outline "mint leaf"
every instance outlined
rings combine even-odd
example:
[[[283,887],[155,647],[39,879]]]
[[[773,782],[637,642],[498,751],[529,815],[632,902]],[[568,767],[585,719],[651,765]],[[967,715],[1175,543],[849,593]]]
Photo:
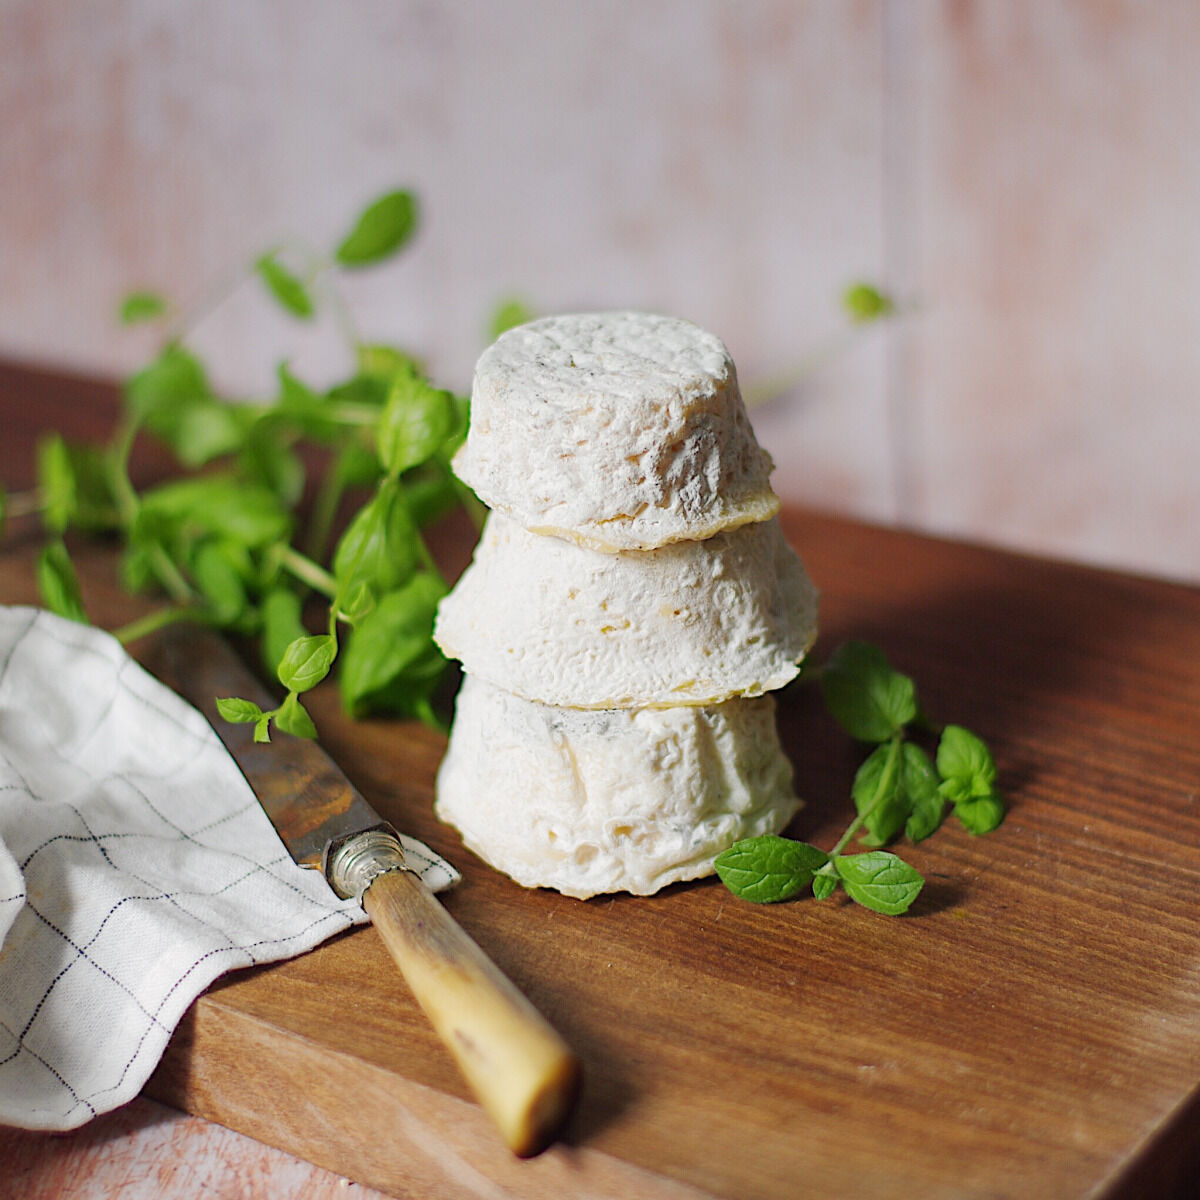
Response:
[[[923,886],[924,879],[917,871],[895,855],[881,850],[874,850],[866,853],[833,858],[833,862],[847,894],[858,903],[874,911],[887,915],[898,915],[908,910]]]
[[[792,897],[812,881],[815,871],[828,861],[828,855],[814,846],[775,835],[764,835],[739,841],[716,857],[714,866],[724,885],[738,897],[756,903],[773,903]]]
[[[281,706],[274,715],[275,723],[278,728],[295,736],[311,739],[318,738],[317,730],[310,716],[295,693],[289,693]]]
[[[279,681],[292,692],[304,692],[314,687],[326,677],[333,663],[337,648],[334,639],[327,634],[301,637],[291,643],[287,648],[277,670]]]
[[[890,742],[876,748],[858,769],[852,787],[852,795],[858,812],[866,815],[864,823],[869,835],[863,840],[869,845],[882,845],[893,839],[904,825],[909,810],[900,767],[900,749],[894,750]]]
[[[942,733],[937,752],[937,769],[942,777],[941,792],[945,798],[955,802],[992,795],[995,791],[997,771],[991,752],[983,740],[962,726],[948,725]]]
[[[918,746],[906,741],[902,750],[902,775],[904,791],[906,795],[908,814],[905,826],[905,833],[912,841],[917,842],[931,835],[941,824],[946,806],[938,790],[939,784],[938,774],[928,755]]]
[[[943,824],[946,808],[945,801],[938,790],[936,773],[927,781],[923,781],[913,800],[911,811],[905,825],[905,834],[913,843],[918,842],[932,835]]]
[[[36,566],[36,579],[40,595],[45,606],[58,615],[85,624],[89,623],[83,605],[78,580],[66,546],[61,540],[53,540],[45,546],[38,559]]]
[[[303,319],[311,318],[314,311],[313,303],[305,286],[300,279],[281,263],[275,254],[266,254],[255,262],[255,269],[272,295],[281,306],[296,317]]]
[[[231,697],[216,699],[217,710],[222,719],[231,723],[246,723],[257,722],[264,714],[260,707],[254,702],[242,698]]]
[[[886,741],[916,718],[918,709],[912,679],[895,671],[878,648],[867,643],[852,640],[839,647],[821,671],[821,684],[824,701],[831,714],[856,740],[876,743]]]
[[[849,286],[843,294],[843,305],[851,320],[857,323],[867,323],[893,314],[896,310],[896,305],[892,298],[872,285],[860,282]]]
[[[1002,823],[1006,810],[1002,798],[998,795],[993,795],[968,799],[957,803],[954,810],[956,816],[970,833],[977,836],[991,832]]]
[[[361,267],[381,261],[394,253],[409,240],[417,225],[417,205],[415,197],[408,191],[399,190],[388,193],[367,206],[358,218],[353,228],[338,247],[335,256],[340,264],[347,267]]]
[[[814,896],[817,900],[823,900],[829,898],[834,892],[838,885],[838,880],[835,876],[819,873],[814,875],[812,882],[812,888]]]
[[[396,376],[390,388],[387,402],[378,423],[376,437],[380,460],[389,475],[396,476],[430,458],[453,432],[456,422],[454,400],[450,393],[436,389],[420,378],[401,374]]]
[[[167,305],[164,299],[156,293],[148,291],[136,291],[124,296],[119,309],[119,318],[122,324],[128,325],[155,320],[166,313]]]

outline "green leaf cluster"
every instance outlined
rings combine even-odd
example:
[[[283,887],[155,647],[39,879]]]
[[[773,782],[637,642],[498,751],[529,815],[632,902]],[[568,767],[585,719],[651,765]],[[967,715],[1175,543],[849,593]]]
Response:
[[[914,843],[927,838],[943,824],[948,804],[968,832],[978,835],[992,831],[1002,822],[1006,806],[996,784],[997,770],[990,749],[979,737],[958,724],[943,728],[933,757],[910,737],[915,728],[929,725],[922,717],[913,680],[894,669],[879,648],[854,640],[839,647],[820,671],[820,684],[827,710],[856,741],[875,745],[857,771],[850,791],[857,814],[831,851],[771,834],[739,841],[716,858],[716,871],[728,889],[742,898],[762,904],[787,899],[810,887],[817,900],[830,897],[840,886],[852,900],[876,912],[895,916],[907,911],[924,885],[922,875],[892,852],[881,849],[903,834]],[[850,855],[842,852],[857,836],[868,850]]]
[[[345,707],[356,715],[387,710],[438,723],[431,699],[449,665],[431,640],[434,613],[447,588],[424,541],[423,528],[469,498],[448,467],[467,427],[467,400],[432,384],[418,359],[401,347],[352,340],[355,368],[331,387],[314,386],[281,362],[273,396],[233,397],[218,393],[202,360],[171,330],[153,358],[125,382],[121,421],[105,445],[73,444],[56,435],[44,439],[37,452],[37,502],[48,537],[36,571],[43,600],[54,612],[87,620],[67,541],[77,533],[105,533],[121,540],[121,577],[128,590],[162,597],[164,605],[117,634],[129,641],[171,621],[195,621],[259,639],[265,663],[284,691],[279,707],[266,711],[238,697],[221,698],[220,709],[227,720],[255,723],[255,737],[268,740],[272,726],[298,736],[316,736],[302,697],[336,672]],[[349,321],[336,296],[336,274],[384,262],[409,242],[417,227],[418,205],[411,193],[396,189],[369,203],[325,256],[290,245],[270,248],[245,266],[284,312],[303,321],[316,315],[322,302],[335,303],[343,325]],[[178,474],[144,490],[135,489],[127,472],[130,453],[137,438],[155,439],[173,452]],[[118,315],[127,324],[166,318],[173,309],[154,291],[127,295]]]

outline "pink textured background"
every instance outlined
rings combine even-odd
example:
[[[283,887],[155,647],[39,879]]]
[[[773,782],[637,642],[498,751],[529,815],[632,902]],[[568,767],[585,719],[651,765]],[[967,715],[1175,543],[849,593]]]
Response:
[[[150,285],[189,305],[271,243],[295,235],[328,249],[365,198],[398,182],[418,189],[427,215],[421,235],[402,262],[351,279],[347,295],[364,334],[398,340],[424,354],[445,384],[465,388],[494,302],[515,291],[541,312],[608,306],[660,308],[691,317],[726,338],[747,385],[786,370],[840,329],[839,291],[858,277],[882,281],[915,305],[907,320],[865,334],[802,388],[757,413],[759,433],[780,462],[775,484],[786,497],[878,519],[1195,580],[1200,578],[1200,544],[1191,525],[1200,495],[1200,340],[1194,329],[1200,280],[1200,9],[1184,0],[851,2],[615,0],[602,4],[276,0],[112,0],[84,7],[2,0],[0,52],[0,354],[120,374],[136,365],[152,345],[146,334],[115,329],[115,301],[131,285]],[[247,285],[200,324],[196,337],[227,386],[250,392],[267,387],[280,356],[320,378],[341,361],[333,329],[297,330]]]

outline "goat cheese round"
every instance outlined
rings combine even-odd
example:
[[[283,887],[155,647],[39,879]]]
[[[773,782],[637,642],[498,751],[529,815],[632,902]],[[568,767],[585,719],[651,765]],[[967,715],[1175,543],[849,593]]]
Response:
[[[771,518],[780,507],[768,479],[773,464],[755,438],[741,398],[733,362],[720,339],[681,319],[634,312],[620,312],[547,317],[505,332],[478,360],[472,389],[470,430],[454,461],[455,471],[490,508],[501,510],[533,533],[557,535],[603,552],[652,549],[676,541],[705,539],[722,530]]]
[[[781,831],[800,805],[792,790],[792,769],[777,739],[774,698],[737,699],[709,707],[589,711],[544,705],[525,700],[468,674],[460,691],[449,746],[437,777],[437,816],[458,829],[469,849],[525,887],[550,887],[577,899],[618,890],[648,896],[670,883],[711,874],[715,856],[741,838]]]
[[[548,704],[592,709],[714,704],[738,695],[756,696],[792,681],[816,633],[817,592],[774,519],[724,532],[700,542],[681,542],[653,550],[604,554],[555,538],[536,535],[498,513],[492,513],[470,566],[440,606],[434,636],[446,655],[461,660],[468,672],[528,699]]]

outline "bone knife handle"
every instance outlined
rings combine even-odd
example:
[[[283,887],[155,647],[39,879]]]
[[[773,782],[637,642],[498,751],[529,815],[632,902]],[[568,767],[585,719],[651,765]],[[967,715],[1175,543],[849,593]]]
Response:
[[[458,1063],[468,1083],[514,1153],[522,1157],[539,1153],[554,1137],[570,1112],[580,1082],[579,1062],[559,1035],[464,931],[414,873],[400,868],[376,876],[362,896],[363,906],[425,1013]]]

